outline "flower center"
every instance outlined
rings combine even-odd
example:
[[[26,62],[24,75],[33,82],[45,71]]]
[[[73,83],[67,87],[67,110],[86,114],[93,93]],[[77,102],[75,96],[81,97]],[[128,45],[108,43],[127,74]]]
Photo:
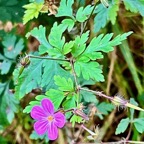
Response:
[[[52,122],[54,118],[52,117],[54,116],[49,115],[51,116],[48,116],[47,120],[50,122]]]

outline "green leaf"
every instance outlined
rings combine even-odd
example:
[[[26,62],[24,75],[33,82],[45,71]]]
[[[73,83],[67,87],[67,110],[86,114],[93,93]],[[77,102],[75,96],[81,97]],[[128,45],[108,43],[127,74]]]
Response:
[[[108,113],[112,111],[114,108],[113,104],[104,102],[103,102],[97,105],[97,107],[98,111],[104,115],[108,115]]]
[[[54,76],[55,84],[58,86],[59,90],[64,91],[70,91],[70,92],[74,91],[74,87],[72,79],[69,78],[67,81],[66,78],[59,76]]]
[[[39,135],[35,132],[37,131],[33,131],[30,136],[30,138],[36,140],[40,139],[45,141],[47,144],[49,141],[47,134],[41,135]]]
[[[105,7],[101,4],[98,5],[95,10],[94,13],[96,13],[96,15],[94,19],[94,31],[97,32],[102,28],[104,28],[109,20],[110,20],[113,25],[115,24],[117,15],[117,11],[119,10],[119,0],[113,0],[110,4],[109,2],[109,7],[107,8]]]
[[[2,42],[2,43],[4,47],[4,56],[0,54],[0,59],[2,60],[0,69],[1,71],[2,76],[3,74],[7,74],[8,73],[10,69],[12,64],[15,63],[15,60],[18,55],[18,53],[19,55],[24,47],[23,42],[24,44],[23,39],[16,39],[18,38],[14,35],[11,35],[9,34],[5,36]]]
[[[22,20],[22,16],[23,18],[24,11],[22,7],[22,6],[28,2],[27,0],[23,1],[16,0],[10,1],[12,0],[1,0],[0,3],[0,20],[4,22],[8,21],[15,22],[21,22]]]
[[[64,108],[64,110],[67,110],[72,108],[76,108],[76,101],[77,97],[76,99],[77,95],[76,94],[72,95],[71,94],[67,96],[66,99],[62,104],[62,105]],[[71,112],[67,112],[69,113],[66,113],[66,117],[69,118],[71,116]]]
[[[52,89],[50,89],[50,90],[46,92],[46,95],[53,103],[56,111],[58,109],[62,102],[65,97],[63,92],[58,90]]]
[[[26,37],[28,38],[30,35],[36,38],[40,43],[39,50],[39,54],[43,54],[49,51],[47,50],[51,48],[52,48],[52,47],[47,40],[45,35],[46,31],[46,28],[41,25],[40,24],[39,28],[37,28],[35,27],[34,29],[27,33]]]
[[[132,98],[130,98],[130,103],[134,105],[138,106],[138,103]],[[130,112],[131,120],[133,120],[134,114],[134,109],[130,108]]]
[[[35,105],[40,105],[40,101],[31,101],[28,106],[27,105],[23,111],[23,113],[30,113],[32,109]]]
[[[108,19],[108,8],[106,8],[101,4],[100,4],[96,6],[98,7],[95,9],[95,11],[96,15],[94,19],[94,32],[98,32],[100,29],[105,27],[107,23]]]
[[[108,11],[108,15],[109,19],[113,25],[115,24],[118,10],[119,10],[119,2],[121,1],[117,0],[114,0],[113,2],[108,9],[110,9]]]
[[[104,76],[102,75],[102,71],[99,64],[96,62],[89,62],[87,63],[79,61],[76,61],[74,64],[74,68],[78,77],[82,74],[83,78],[86,80],[92,79],[93,80],[99,82],[99,81],[103,82],[104,80]]]
[[[58,9],[58,11],[56,15],[56,17],[67,16],[72,18],[73,19],[74,19],[73,15],[72,6],[74,2],[74,0],[62,0],[60,3],[60,5]]]
[[[75,39],[73,48],[72,49],[72,54],[75,58],[81,54],[85,49],[86,48],[86,44],[85,44],[88,39],[89,33],[89,31],[88,31],[84,33],[80,36],[77,36]]]
[[[123,1],[125,6],[127,10],[131,10],[129,11],[136,13],[138,12],[142,15],[140,16],[144,16],[144,1],[142,0],[125,0]]]
[[[112,41],[111,39],[113,35],[113,33],[107,34],[105,36],[102,34],[97,37],[94,37],[88,46],[85,52],[83,53],[85,54],[89,54],[89,56],[91,52],[92,53],[96,51],[98,51],[107,52],[105,53],[112,51],[114,48],[113,47],[121,44],[123,40],[125,40],[127,37],[128,36],[133,33],[131,32],[127,32],[129,33],[125,33],[121,35],[116,36]],[[100,52],[99,56],[102,57]]]
[[[75,123],[81,123],[82,121],[82,117],[75,115],[73,115],[70,120],[71,124],[72,122],[72,127],[76,126],[75,125]]]
[[[69,78],[67,81],[64,77],[58,76],[54,76],[55,84],[58,86],[59,90],[64,91],[74,91],[74,88],[72,79]]]
[[[65,43],[64,47],[63,48],[63,54],[65,55],[69,53],[70,52],[71,52],[73,45],[74,47],[74,42],[72,41],[68,42],[70,43]]]
[[[115,135],[116,134],[117,135],[121,133],[125,132],[125,130],[126,130],[128,126],[130,121],[129,118],[125,118],[127,119],[122,119],[118,125],[116,129]]]
[[[75,22],[73,19],[64,19],[62,22],[62,24],[66,25],[68,28],[68,32],[70,32],[74,26]]]
[[[81,94],[84,101],[90,103],[98,103],[98,100],[97,100],[95,95],[93,93],[86,91],[81,90],[80,93]]]
[[[87,20],[93,9],[93,6],[89,5],[88,4],[85,8],[81,7],[79,8],[76,14],[76,20],[80,22],[85,22],[83,21]]]
[[[39,13],[43,6],[43,3],[37,3],[33,2],[35,3],[31,3],[23,6],[23,8],[27,9],[26,10],[23,18],[23,23],[25,24],[29,21],[34,18],[38,18]]]
[[[62,36],[63,32],[66,30],[67,26],[63,25],[64,24],[57,25],[56,21],[51,29],[51,31],[49,35],[49,41],[52,46],[58,49],[60,50],[58,51],[61,51],[63,46],[65,42],[65,38],[63,37]]]
[[[46,91],[47,90],[51,88],[55,88],[56,86],[53,79],[54,75],[60,75],[66,78],[71,76],[70,75],[68,71],[67,73],[64,69],[63,70],[60,66],[56,61],[49,61],[45,59],[36,59],[34,58],[29,61],[31,61],[28,67],[24,69],[23,73],[21,74],[19,78],[18,77],[19,73],[19,69],[15,70],[14,75],[15,79],[15,91],[16,89],[15,96],[19,99],[20,99],[26,94],[27,94],[33,90],[34,89],[43,87]]]
[[[9,58],[10,59],[15,59],[16,58],[18,54],[20,54],[22,50],[24,47],[23,43],[24,43],[23,39],[16,39],[18,38],[14,35],[9,34],[5,36],[2,42],[2,43],[4,47],[4,53],[5,57]]]
[[[7,83],[1,84],[0,82],[0,124],[4,126],[5,126],[10,123],[11,123],[14,117],[14,113],[17,112],[18,108],[18,106],[19,100],[18,102],[14,96],[14,95],[9,89],[9,83]]]
[[[7,74],[9,71],[12,64],[12,62],[8,60],[4,60],[1,64],[0,68],[2,76],[3,74]]]
[[[134,119],[133,123],[134,121],[134,125],[135,127],[139,133],[143,133],[144,131],[144,118],[136,118],[138,119]]]

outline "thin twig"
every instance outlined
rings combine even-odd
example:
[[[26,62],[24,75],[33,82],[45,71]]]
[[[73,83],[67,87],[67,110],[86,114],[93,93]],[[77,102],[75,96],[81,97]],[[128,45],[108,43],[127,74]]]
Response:
[[[77,94],[78,94],[77,105],[78,107],[80,96],[80,88],[79,90],[80,87],[78,83],[77,77],[76,73],[74,69],[74,61],[71,57],[70,62],[72,69],[72,74],[73,74],[76,86]]]
[[[90,18],[92,15],[96,7],[96,2],[95,4],[92,11],[87,20],[85,23],[80,35],[82,35],[85,30],[87,24],[90,19]]]
[[[45,59],[52,60],[65,61],[71,61],[68,59],[56,58],[48,57],[40,56],[28,55],[30,58]]]
[[[82,90],[86,91],[91,92],[101,97],[108,98],[106,99],[113,100],[113,97],[109,96],[106,95],[101,92],[95,91],[88,89],[80,87],[79,89]]]

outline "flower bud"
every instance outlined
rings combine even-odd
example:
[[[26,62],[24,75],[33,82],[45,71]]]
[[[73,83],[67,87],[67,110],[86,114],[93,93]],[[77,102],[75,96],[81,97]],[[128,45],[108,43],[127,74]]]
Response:
[[[124,98],[116,95],[116,97],[115,95],[112,101],[112,103],[116,106],[125,106],[127,102]]]

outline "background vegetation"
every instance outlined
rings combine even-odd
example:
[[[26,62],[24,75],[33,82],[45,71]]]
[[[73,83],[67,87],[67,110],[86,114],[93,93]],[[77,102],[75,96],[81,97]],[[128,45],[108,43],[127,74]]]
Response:
[[[48,140],[46,136],[39,137],[33,130],[33,121],[28,113],[23,113],[24,108],[38,95],[43,94],[43,90],[33,83],[29,84],[22,79],[18,79],[21,85],[16,86],[19,73],[15,70],[19,69],[24,70],[21,74],[25,74],[25,70],[30,62],[26,62],[26,65],[21,65],[27,53],[28,54],[37,55],[37,52],[41,43],[45,43],[45,32],[47,38],[55,21],[56,22],[60,23],[64,18],[59,15],[55,15],[60,6],[60,1],[35,0],[0,0],[0,74],[0,136],[0,144],[11,143],[25,144],[42,143],[48,143]],[[105,0],[98,1],[84,0],[75,0],[72,6],[74,13],[74,15],[81,6],[85,7],[88,5],[92,5],[94,9],[90,12],[85,10],[84,14],[89,17],[80,23],[76,23],[76,26],[69,32],[65,32],[65,36],[68,40],[76,38],[74,36],[81,34],[87,30],[90,30],[90,33],[88,43],[92,40],[92,38],[101,34],[114,33],[115,38],[117,35],[132,31],[134,32],[120,45],[115,47],[113,52],[108,53],[104,53],[104,58],[97,61],[101,63],[105,81],[96,83],[90,82],[85,84],[89,89],[102,92],[105,94],[110,96],[121,95],[127,100],[136,101],[140,108],[144,108],[144,57],[143,53],[144,47],[144,4],[143,0],[127,0],[123,1],[119,0],[109,0],[108,2]],[[82,95],[89,95],[81,101],[87,106],[85,113],[90,113],[90,122],[86,126],[93,131],[96,125],[98,129],[96,141],[100,141],[106,142],[121,141],[123,137],[135,141],[144,141],[144,112],[135,111],[134,115],[127,108],[123,109],[116,109],[105,99],[98,96],[96,100],[93,94],[91,97],[86,91]],[[75,127],[72,127],[71,123],[67,122],[66,127],[62,130],[59,131],[59,136],[58,140],[49,143],[71,143],[75,138],[77,143],[88,142],[86,138],[89,134],[85,131],[81,131],[81,135],[79,135],[81,127],[79,124],[75,124]],[[115,133],[116,129],[122,118],[125,119],[128,117],[140,119],[138,128],[131,123],[128,128],[125,128],[125,122],[121,125],[117,136]],[[60,14],[65,17],[69,13],[70,9],[65,6],[64,12]],[[32,75],[34,77],[38,74],[36,70]],[[38,34],[43,34],[43,37],[37,38]],[[41,46],[41,54],[44,54],[43,49]],[[58,73],[63,74],[58,68]],[[20,91],[22,85],[24,90]],[[47,91],[51,85],[46,87]],[[35,31],[31,30],[35,27]],[[65,0],[60,0],[65,3]]]

